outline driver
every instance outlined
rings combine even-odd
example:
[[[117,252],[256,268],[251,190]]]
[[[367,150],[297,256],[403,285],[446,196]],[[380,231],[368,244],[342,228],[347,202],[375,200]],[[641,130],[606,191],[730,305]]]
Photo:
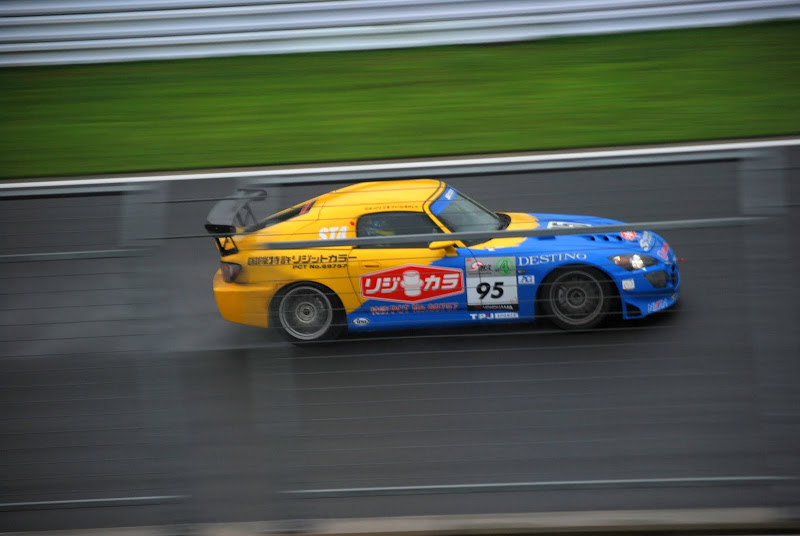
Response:
[[[379,216],[372,218],[370,223],[367,228],[368,236],[393,236],[397,233],[393,230],[384,217]]]

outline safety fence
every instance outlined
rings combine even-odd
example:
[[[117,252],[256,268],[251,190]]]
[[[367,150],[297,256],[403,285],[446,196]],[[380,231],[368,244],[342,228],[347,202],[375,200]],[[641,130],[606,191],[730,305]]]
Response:
[[[182,58],[392,48],[517,41],[564,36],[727,25],[800,17],[799,0],[593,0],[532,2],[523,0],[344,0],[290,3],[243,1],[166,1],[138,0],[119,2],[31,0],[0,3],[0,66],[112,62]]]
[[[288,519],[294,529],[313,518],[595,510],[756,506],[796,507],[800,486],[797,337],[798,296],[794,267],[798,260],[798,148],[792,142],[698,149],[660,149],[306,169],[205,174],[170,182],[157,177],[98,180],[99,184],[4,184],[0,190],[5,247],[0,262],[1,323],[0,510],[8,530]],[[339,186],[368,179],[387,179],[439,177],[495,210],[603,215],[631,222],[656,222],[684,262],[682,302],[662,314],[589,333],[565,333],[545,325],[490,325],[347,336],[326,345],[290,346],[265,330],[224,322],[216,308],[210,282],[220,257],[202,226],[211,207],[238,187],[265,187],[276,211]]]

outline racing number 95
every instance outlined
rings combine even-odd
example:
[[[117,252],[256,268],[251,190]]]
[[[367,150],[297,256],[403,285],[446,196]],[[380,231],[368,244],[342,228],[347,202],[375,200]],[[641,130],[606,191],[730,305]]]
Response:
[[[483,282],[477,285],[476,289],[478,293],[481,300],[485,299],[489,295],[493,299],[497,299],[503,296],[503,281],[496,281],[492,286],[487,282]]]

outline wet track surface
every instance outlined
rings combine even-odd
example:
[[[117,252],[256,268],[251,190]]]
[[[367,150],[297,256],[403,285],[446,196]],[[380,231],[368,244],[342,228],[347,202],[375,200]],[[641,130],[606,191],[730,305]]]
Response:
[[[3,357],[0,361],[3,484],[0,493],[2,528],[15,530],[91,526],[264,519],[735,506],[796,505],[800,495],[798,453],[798,287],[794,279],[797,261],[800,188],[795,151],[785,165],[785,208],[767,225],[662,232],[684,262],[682,299],[676,308],[640,321],[613,324],[593,333],[563,333],[545,324],[374,334],[320,346],[291,347],[263,330],[227,323],[217,315],[210,282],[219,260],[210,238],[167,239],[159,243],[157,255],[137,258],[13,263],[1,264]],[[736,161],[463,178],[449,182],[494,210],[589,214],[632,222],[742,216],[742,173]],[[70,245],[114,243],[115,237],[96,234],[85,218],[116,222],[117,198],[87,205],[81,197],[64,200],[4,202],[4,225],[27,213],[27,223],[8,234],[16,251],[44,251],[53,246],[52,221],[78,218]],[[167,193],[166,228],[170,236],[198,235],[212,202],[185,202],[230,194],[233,184],[210,180],[172,183]],[[330,188],[283,188],[282,207]]]

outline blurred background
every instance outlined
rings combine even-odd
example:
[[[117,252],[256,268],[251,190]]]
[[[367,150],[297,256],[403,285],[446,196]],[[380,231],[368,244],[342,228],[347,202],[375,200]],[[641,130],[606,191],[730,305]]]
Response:
[[[11,531],[262,521],[306,529],[319,519],[399,516],[723,509],[723,517],[758,508],[770,522],[797,520],[800,430],[798,310],[798,146],[800,62],[798,1],[574,2],[363,0],[294,3],[186,0],[36,1],[0,3],[0,143],[2,250],[0,257],[0,483],[0,530]],[[764,219],[744,225],[661,231],[684,262],[682,302],[662,314],[588,333],[566,334],[543,325],[355,336],[321,347],[293,347],[261,329],[227,323],[218,314],[210,284],[220,257],[202,227],[210,207],[242,185],[270,178],[270,199],[278,210],[349,182],[386,176],[379,166],[369,173],[341,167],[320,185],[320,164],[375,160],[407,161],[395,177],[439,176],[493,210],[588,214],[635,222],[760,216]],[[520,163],[431,165],[420,158],[543,151],[575,151]],[[578,149],[675,144],[664,154],[642,151],[582,157]],[[693,149],[688,141],[769,138],[769,142]]]

